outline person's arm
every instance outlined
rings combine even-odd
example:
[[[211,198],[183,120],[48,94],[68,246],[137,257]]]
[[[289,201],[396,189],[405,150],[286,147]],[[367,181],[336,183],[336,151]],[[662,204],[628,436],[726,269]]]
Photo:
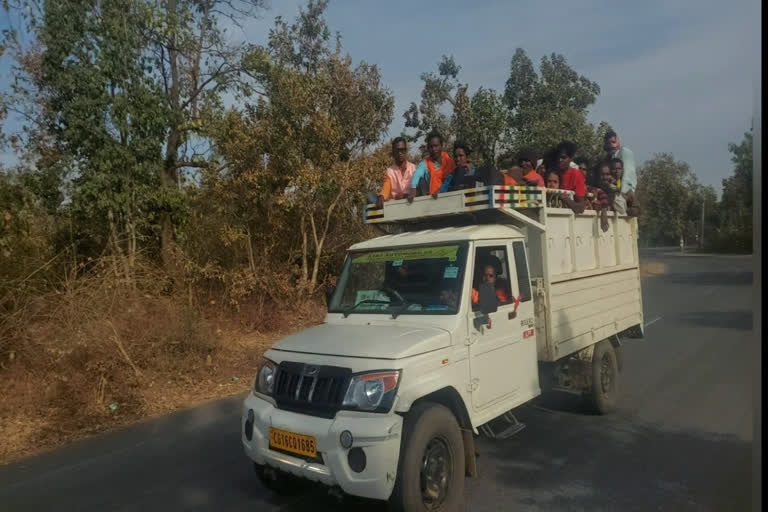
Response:
[[[384,183],[379,195],[383,197],[385,201],[391,199],[391,191],[392,183],[389,174],[385,175]]]
[[[411,186],[408,195],[408,202],[412,202],[416,195],[416,190],[421,179],[421,178],[425,176],[427,172],[427,168],[425,162],[422,160],[417,167],[415,171],[411,180]]]
[[[629,148],[622,147],[619,154],[623,162],[623,174],[621,182],[621,192],[623,193],[634,192],[637,185],[637,176],[633,153]]]
[[[577,170],[575,171],[569,171],[573,177],[572,189],[574,193],[574,199],[572,200],[565,195],[562,199],[564,204],[571,209],[577,214],[583,213],[585,209],[586,184],[585,179],[581,171]]]
[[[448,175],[444,180],[439,190],[440,193],[447,192],[451,189],[451,187],[455,173]]]
[[[574,213],[579,214],[584,212],[586,205],[584,196],[575,196],[574,199],[571,199],[565,194],[561,196],[561,200],[564,205],[574,211]]]

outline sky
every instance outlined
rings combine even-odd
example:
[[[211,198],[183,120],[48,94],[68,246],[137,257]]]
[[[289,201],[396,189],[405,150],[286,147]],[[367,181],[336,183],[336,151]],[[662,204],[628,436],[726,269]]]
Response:
[[[331,32],[341,32],[343,48],[356,61],[364,60],[380,67],[383,84],[394,93],[396,104],[390,134],[400,133],[404,123],[402,114],[411,102],[419,103],[422,84],[419,75],[426,71],[435,71],[441,55],[453,55],[461,69],[459,79],[473,90],[481,86],[503,91],[513,53],[520,46],[537,65],[542,56],[557,53],[563,55],[574,70],[599,84],[601,92],[588,117],[593,122],[608,121],[635,155],[636,161],[644,162],[656,153],[668,152],[689,164],[702,183],[721,189],[721,180],[732,172],[728,142],[739,142],[750,128],[760,77],[760,0],[689,0],[603,1],[467,0],[415,1],[331,0],[326,15]],[[271,0],[271,7],[257,20],[246,20],[242,30],[229,26],[230,37],[264,44],[276,15],[292,22],[305,0]],[[7,63],[0,62],[0,90],[8,83]]]

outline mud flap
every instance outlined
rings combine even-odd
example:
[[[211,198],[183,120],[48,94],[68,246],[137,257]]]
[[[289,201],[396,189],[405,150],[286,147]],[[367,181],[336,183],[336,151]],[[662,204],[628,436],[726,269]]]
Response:
[[[642,324],[638,324],[627,329],[618,334],[620,335],[618,336],[630,339],[644,339],[644,330]]]
[[[470,477],[477,477],[478,474],[473,432],[469,429],[463,429],[461,430],[463,441],[465,460],[465,476]]]

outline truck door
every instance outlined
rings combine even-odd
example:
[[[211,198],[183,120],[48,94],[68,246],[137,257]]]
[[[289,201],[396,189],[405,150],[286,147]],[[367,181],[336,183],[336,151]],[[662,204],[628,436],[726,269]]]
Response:
[[[476,291],[482,282],[494,282],[499,300],[498,310],[490,315],[491,327],[484,326],[476,327],[474,320],[479,314],[476,304],[471,304],[468,321],[469,327],[471,385],[473,408],[479,410],[500,408],[499,414],[511,408],[510,400],[516,401],[516,395],[530,387],[531,372],[537,373],[535,361],[535,342],[533,342],[533,365],[529,361],[528,343],[523,343],[519,306],[515,306],[516,276],[509,264],[512,245],[506,241],[500,242],[480,242],[475,245],[472,280],[472,290],[469,299],[472,303],[476,302]]]
[[[515,321],[517,326],[521,331],[522,342],[517,353],[519,358],[516,363],[520,376],[524,376],[521,380],[519,397],[523,400],[527,400],[540,394],[540,388],[538,372],[537,335],[544,335],[544,333],[537,333],[535,329],[536,324],[534,304],[525,243],[523,240],[514,240],[512,244],[512,258],[514,262],[511,269],[513,276],[513,295],[519,298]]]

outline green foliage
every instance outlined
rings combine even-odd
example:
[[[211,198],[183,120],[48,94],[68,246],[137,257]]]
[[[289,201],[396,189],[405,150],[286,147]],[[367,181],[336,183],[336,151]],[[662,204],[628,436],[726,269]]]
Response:
[[[169,120],[169,112],[161,88],[145,73],[149,63],[141,31],[134,28],[150,24],[149,11],[131,0],[109,0],[101,3],[97,8],[90,2],[46,3],[43,24],[38,36],[45,48],[41,64],[41,81],[48,98],[47,129],[55,138],[55,146],[60,154],[70,156],[72,167],[72,206],[75,217],[86,222],[90,219],[108,220],[108,227],[102,223],[93,227],[96,231],[109,228],[114,239],[125,236],[149,236],[152,231],[152,213],[161,208],[168,208],[170,201],[158,193],[163,159],[162,149]]]
[[[246,60],[252,67],[249,71],[269,99],[248,106],[246,115],[231,111],[222,120],[222,128],[214,139],[216,151],[229,165],[222,184],[224,194],[231,186],[241,191],[237,196],[249,202],[232,214],[240,220],[238,230],[248,236],[247,244],[257,243],[283,257],[300,259],[301,279],[314,289],[320,281],[320,269],[329,234],[338,226],[336,216],[352,204],[362,204],[365,190],[378,178],[382,162],[372,167],[366,151],[378,141],[391,122],[394,100],[390,92],[382,86],[378,67],[362,62],[354,66],[350,57],[341,53],[339,41],[333,49],[328,46],[329,35],[324,16],[326,2],[310,2],[306,10],[302,9],[295,23],[290,26],[278,17],[266,48],[254,48]],[[280,241],[274,238],[274,227],[280,224],[291,227]],[[249,209],[259,216],[241,215]],[[259,224],[259,219],[275,219],[265,224]]]
[[[642,205],[642,214],[639,219],[640,238],[643,245],[676,245],[685,234],[688,219],[686,215],[696,180],[688,165],[684,162],[678,161],[669,152],[656,155],[638,169],[638,180],[637,195]]]
[[[413,133],[407,134],[407,138],[412,141],[420,141],[429,132],[435,130],[439,132],[446,141],[452,140],[455,135],[450,116],[443,109],[448,105],[455,109],[457,101],[461,102],[461,97],[466,95],[466,86],[462,87],[457,78],[461,68],[452,58],[444,55],[438,65],[438,73],[426,72],[421,75],[421,79],[424,83],[421,95],[421,102],[419,106],[412,102],[404,115],[406,128],[416,129]]]
[[[723,190],[719,210],[720,218],[719,229],[713,241],[714,247],[721,251],[752,252],[753,224],[753,142],[752,133],[745,133],[742,142],[738,144],[731,143],[728,147],[734,167],[734,173],[722,181]]]
[[[566,139],[575,142],[580,155],[595,159],[602,143],[591,124],[587,120],[588,108],[593,105],[601,89],[597,84],[573,70],[562,55],[554,54],[542,57],[538,74],[532,62],[523,49],[517,48],[510,62],[510,75],[506,83],[504,101],[508,111],[507,134],[511,151],[515,153],[522,148],[536,148],[543,153]]]

